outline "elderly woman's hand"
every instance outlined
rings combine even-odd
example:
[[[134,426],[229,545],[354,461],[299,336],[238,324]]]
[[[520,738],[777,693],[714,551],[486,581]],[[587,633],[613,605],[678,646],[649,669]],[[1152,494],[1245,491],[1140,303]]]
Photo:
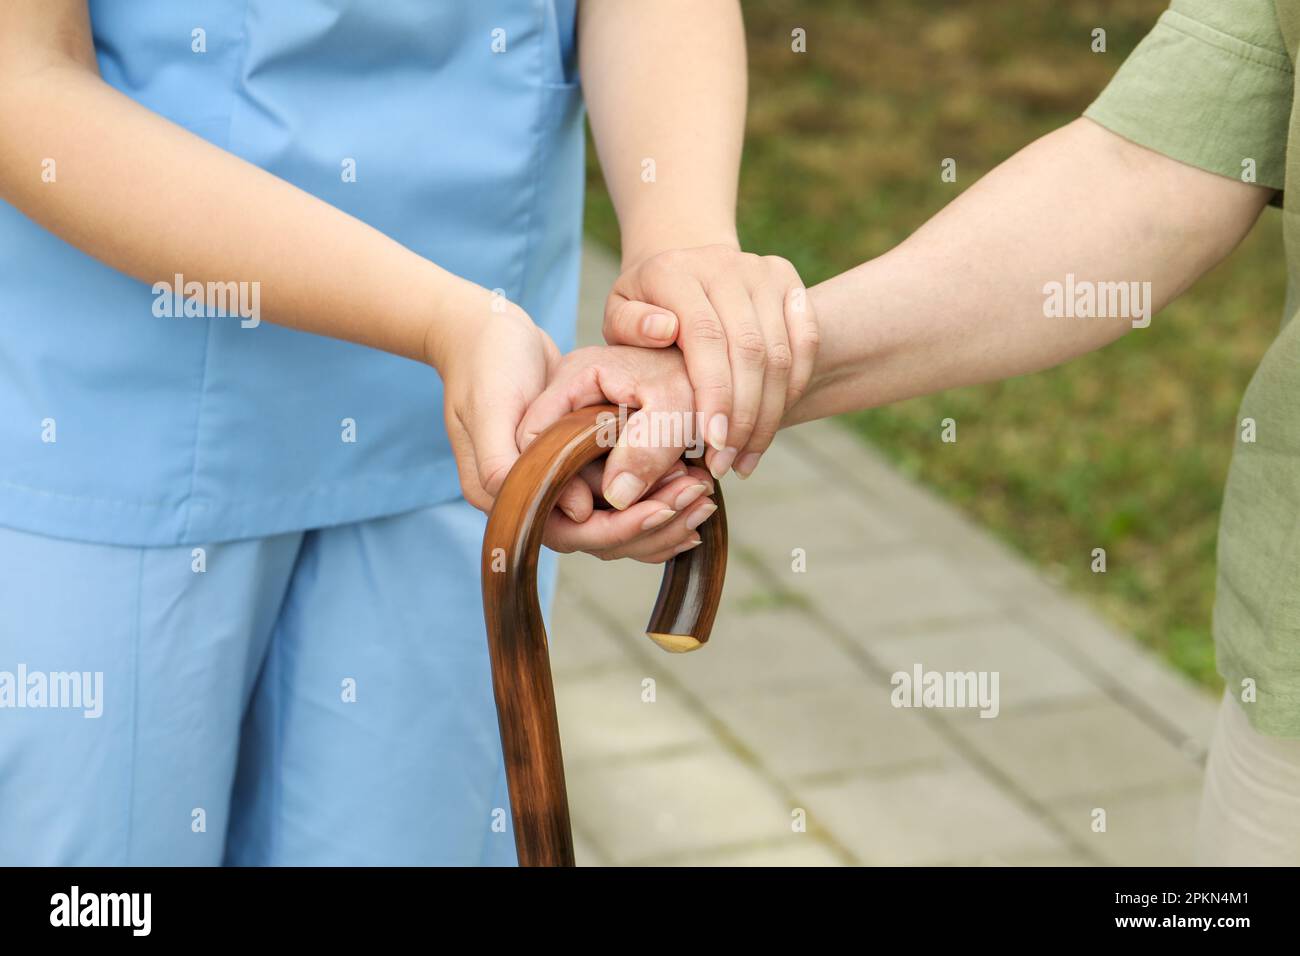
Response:
[[[679,357],[633,349],[585,350],[562,359],[552,340],[519,308],[509,303],[457,328],[453,337],[428,348],[443,376],[445,419],[466,499],[481,510],[488,511],[517,458],[534,436],[572,408],[611,400],[635,402],[646,396],[665,403],[690,399]],[[681,449],[656,449],[647,455],[631,447],[615,449],[614,460],[631,475],[606,492],[615,508],[595,509],[601,483],[598,463],[564,489],[545,530],[544,543],[553,550],[564,552],[583,550],[604,558],[628,556],[659,563],[699,542],[693,530],[711,510],[703,503],[692,509],[690,504],[713,490],[713,481],[706,471],[680,461]],[[613,393],[607,400],[599,386],[609,387]],[[638,351],[647,357],[632,361]]]
[[[564,357],[552,372],[546,389],[530,406],[519,427],[517,444],[524,449],[544,430],[571,410],[596,404],[617,404],[625,421],[605,463],[596,462],[560,494],[560,512],[548,518],[547,545],[557,551],[584,550],[605,558],[626,557],[657,563],[700,543],[696,530],[717,508],[708,498],[715,484],[700,462],[704,447],[681,354],[677,349],[654,350],[620,347],[582,348]],[[613,510],[596,507],[607,503]]]

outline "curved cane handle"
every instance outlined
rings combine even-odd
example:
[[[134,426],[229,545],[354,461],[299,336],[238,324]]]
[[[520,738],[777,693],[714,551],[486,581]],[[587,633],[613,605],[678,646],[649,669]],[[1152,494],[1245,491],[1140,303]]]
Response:
[[[547,641],[537,591],[537,566],[545,522],[565,484],[588,464],[607,452],[616,436],[618,412],[613,406],[593,406],[568,414],[534,441],[511,469],[489,517],[483,545],[482,588],[495,695],[520,864],[524,866],[573,866],[573,849]],[[727,554],[725,513],[720,490],[713,495],[719,510],[699,528],[702,544],[668,561],[647,634],[669,651],[691,651],[707,641],[720,599]]]

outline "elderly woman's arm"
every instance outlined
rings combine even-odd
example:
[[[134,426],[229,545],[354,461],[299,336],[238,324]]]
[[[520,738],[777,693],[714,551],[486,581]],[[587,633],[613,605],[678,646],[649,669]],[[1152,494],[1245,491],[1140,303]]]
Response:
[[[1249,230],[1274,192],[1196,169],[1135,145],[1087,120],[1079,120],[1037,141],[995,169],[893,251],[816,286],[807,293],[823,338],[809,389],[785,411],[783,426],[955,387],[1005,378],[1046,368],[1106,345],[1134,327],[1144,327],[1154,314],[1228,254]],[[522,429],[535,434],[570,407],[605,400],[627,400],[597,387],[608,378],[635,380],[642,375],[661,386],[653,396],[653,413],[691,416],[691,395],[680,353],[655,350],[589,349],[566,357],[552,377],[552,384],[526,415]],[[653,474],[675,450],[619,448],[610,455],[607,476],[631,469]],[[1098,294],[1093,311],[1122,311],[1122,316],[1085,318],[1079,294],[1088,287]],[[674,382],[664,362],[671,361],[680,379]],[[1044,289],[1060,284],[1057,301]],[[1049,318],[1055,304],[1065,315]]]
[[[1083,118],[1040,139],[993,170],[897,248],[809,290],[823,337],[810,389],[785,413],[784,426],[955,387],[1010,377],[1047,368],[1106,345],[1135,326],[1139,328],[1236,247],[1274,194],[1271,190],[1205,172],[1134,144]],[[1084,318],[1089,291],[1095,293],[1093,313],[1123,311],[1123,316]]]

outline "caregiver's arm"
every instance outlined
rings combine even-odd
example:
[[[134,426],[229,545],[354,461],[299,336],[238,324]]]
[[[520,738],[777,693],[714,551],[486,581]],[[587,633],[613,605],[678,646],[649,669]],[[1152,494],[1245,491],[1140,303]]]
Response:
[[[579,56],[583,90],[609,193],[618,213],[625,266],[665,251],[718,244],[738,249],[735,219],[738,173],[743,137],[747,79],[743,29],[738,0],[581,0],[579,7]]]
[[[1200,170],[1133,144],[1084,118],[1040,139],[989,173],[896,249],[809,290],[823,336],[816,367],[808,392],[786,412],[785,425],[964,385],[995,380],[1047,368],[1110,343],[1134,326],[1125,318],[1049,318],[1044,314],[1045,286],[1054,282],[1150,282],[1149,316],[1174,299],[1240,243],[1274,192]]]
[[[364,223],[161,117],[100,80],[85,0],[7,0],[0,8],[0,197],[56,235],[116,269],[149,283],[180,273],[196,281],[259,281],[264,318],[269,321],[374,347],[419,360],[438,357],[444,333],[464,311],[484,311],[487,292],[449,274]],[[52,182],[44,178],[46,160],[54,162]]]
[[[792,290],[802,285],[794,268],[785,260],[742,253],[736,240],[735,211],[746,102],[745,38],[738,0],[581,0],[579,8],[579,66],[601,165],[620,223],[623,267],[605,307],[605,339],[612,344],[664,347],[676,342],[682,350],[711,448],[707,458],[714,475],[722,475],[737,457],[766,448],[792,395],[801,390],[812,370],[815,341],[802,310],[788,307]],[[636,499],[606,484],[606,497],[619,508]],[[629,471],[629,487],[644,486],[647,475]]]

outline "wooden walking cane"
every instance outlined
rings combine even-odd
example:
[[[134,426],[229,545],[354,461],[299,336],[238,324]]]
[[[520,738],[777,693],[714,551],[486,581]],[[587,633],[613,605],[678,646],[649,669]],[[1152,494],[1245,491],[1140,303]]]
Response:
[[[538,598],[536,572],[544,524],[565,484],[585,466],[608,451],[618,424],[616,407],[598,405],[570,413],[536,439],[513,466],[489,516],[483,547],[482,588],[495,696],[520,866],[574,866],[574,856],[557,717],[546,635]],[[668,561],[647,630],[647,635],[669,652],[696,650],[708,639],[721,594],[727,555],[725,512],[720,489],[713,494],[719,510],[698,529],[702,544]]]

